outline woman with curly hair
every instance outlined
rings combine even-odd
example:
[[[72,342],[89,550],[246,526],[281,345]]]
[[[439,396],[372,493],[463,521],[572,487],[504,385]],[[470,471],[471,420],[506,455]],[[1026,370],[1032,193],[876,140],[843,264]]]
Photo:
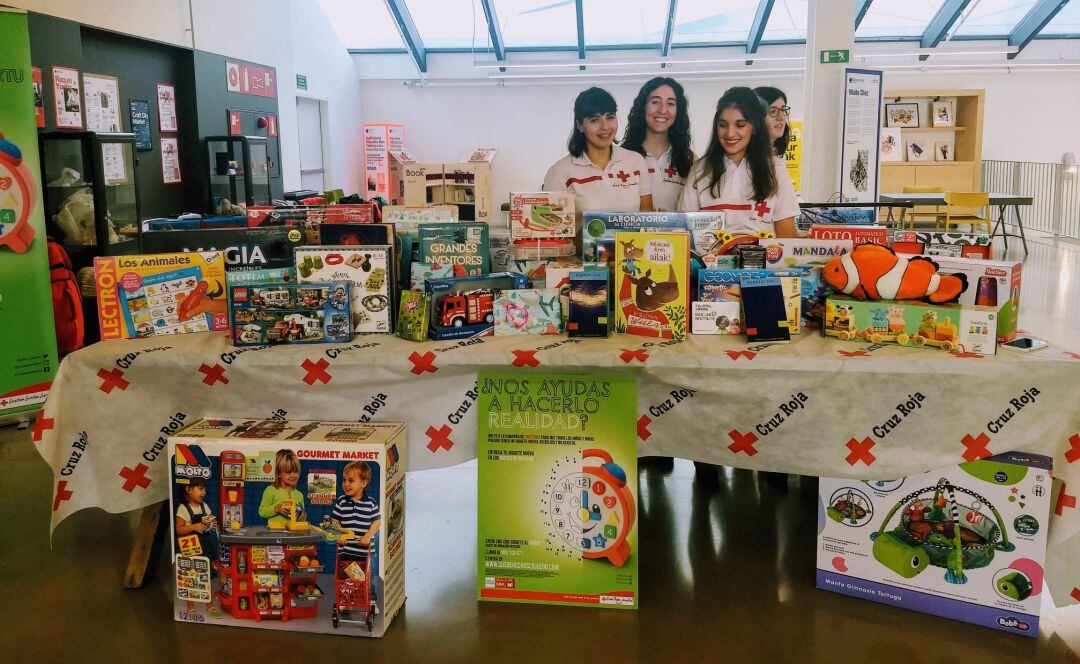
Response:
[[[651,185],[653,208],[660,211],[674,211],[694,159],[691,144],[688,104],[683,88],[677,81],[668,77],[655,77],[644,84],[634,101],[628,117],[627,127],[622,143],[623,148],[640,153],[644,157]]]

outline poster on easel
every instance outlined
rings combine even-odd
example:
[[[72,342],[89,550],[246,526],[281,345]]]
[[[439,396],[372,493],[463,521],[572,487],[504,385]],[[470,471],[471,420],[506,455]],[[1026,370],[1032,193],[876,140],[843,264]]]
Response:
[[[178,139],[174,137],[160,137],[160,148],[163,178],[163,184],[174,184],[181,183],[181,173],[179,161],[178,144]]]
[[[841,202],[873,203],[877,201],[880,152],[880,139],[883,71],[875,70],[847,68],[844,73],[845,81],[843,107],[841,118],[839,193]]]
[[[800,192],[802,160],[803,136],[803,120],[790,120],[788,124],[789,128],[790,136],[788,144],[783,155],[785,166],[790,177],[796,192]]]
[[[83,90],[87,129],[96,132],[122,132],[119,93],[119,81],[117,77],[83,73]]]
[[[162,132],[174,132],[178,131],[178,125],[176,111],[175,89],[172,85],[158,83],[157,86],[157,101],[159,120],[159,130]]]
[[[52,67],[54,105],[56,114],[56,127],[66,129],[83,129],[83,123],[80,78],[78,70],[62,67]]]
[[[479,600],[626,609],[638,608],[638,576],[636,384],[632,375],[536,374],[497,373],[478,376],[478,596]]]
[[[390,172],[391,168],[390,153],[404,149],[404,124],[365,123],[362,128],[364,175],[364,197],[368,200],[378,197],[387,201],[391,201],[391,191]]]
[[[0,145],[0,307],[0,374],[0,418],[20,417],[41,408],[57,369],[57,347],[54,330],[52,299],[41,192],[35,107],[34,79],[32,75],[27,14],[21,10],[0,9],[0,71],[23,73],[0,79],[0,132],[4,133]]]

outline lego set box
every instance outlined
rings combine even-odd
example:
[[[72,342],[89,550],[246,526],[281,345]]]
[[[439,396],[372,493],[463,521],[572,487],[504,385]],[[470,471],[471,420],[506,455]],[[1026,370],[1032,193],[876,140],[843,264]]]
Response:
[[[1008,453],[900,479],[862,482],[848,479],[820,478],[817,550],[817,587],[825,590],[1032,637],[1038,633],[1051,489],[1051,459],[1036,455]]]
[[[281,343],[340,343],[352,340],[352,323],[350,311],[350,286],[348,282],[327,282],[306,284],[269,284],[261,286],[234,286],[229,289],[232,321],[232,342],[238,346],[251,346]]]
[[[404,603],[405,425],[392,423],[314,422],[275,420],[203,419],[169,437],[170,480],[173,488],[170,509],[175,586],[174,613],[176,621],[300,632],[330,633],[380,638]]]

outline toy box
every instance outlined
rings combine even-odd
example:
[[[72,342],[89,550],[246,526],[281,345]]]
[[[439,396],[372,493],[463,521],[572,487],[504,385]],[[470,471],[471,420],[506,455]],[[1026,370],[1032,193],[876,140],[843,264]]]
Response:
[[[790,334],[798,334],[801,329],[802,307],[806,295],[803,291],[802,276],[809,271],[803,270],[774,270],[752,269],[726,270],[705,269],[698,272],[698,283],[697,302],[734,302],[738,303],[742,302],[741,283],[743,279],[752,278],[778,277],[784,294],[785,306],[788,316],[788,329]]]
[[[889,245],[889,232],[884,226],[870,225],[813,225],[810,230],[810,237],[814,239],[831,240],[851,240],[854,245],[869,244]]]
[[[169,510],[176,580],[174,615],[177,621],[381,638],[404,603],[404,541],[406,438],[403,423],[311,422],[277,420],[203,419],[169,437],[170,478],[173,488]],[[211,527],[202,534],[189,527],[201,522]]]
[[[420,262],[427,264],[450,264],[453,268],[454,276],[479,275],[490,273],[490,253],[488,243],[488,225],[482,221],[470,223],[446,223],[421,225],[419,229],[420,249]]]
[[[615,236],[618,258],[615,263],[616,313],[616,332],[668,339],[685,339],[689,325],[689,234],[685,232],[667,232],[645,231],[638,232],[616,231]]]
[[[939,350],[969,352],[991,355],[996,353],[997,308],[952,304],[932,304],[916,301],[862,301],[838,294],[827,296],[823,334],[843,340],[859,340],[874,344],[885,343]]]
[[[609,333],[610,303],[609,270],[605,268],[571,272],[569,278],[569,299],[566,318],[566,327],[569,337],[607,337]]]
[[[403,290],[401,294],[400,303],[398,311],[396,332],[399,337],[412,341],[426,341],[428,337],[430,314],[430,297],[425,293],[413,290]]]
[[[528,279],[523,275],[508,273],[496,273],[488,275],[426,280],[426,290],[431,302],[430,309],[429,336],[436,340],[485,336],[492,335],[495,317],[494,304],[499,290],[528,288]]]
[[[102,340],[228,329],[229,323],[227,309],[225,260],[222,251],[98,257],[93,261],[100,331]]]
[[[1010,341],[1016,337],[1021,287],[1022,263],[1009,261],[996,261],[935,255],[932,259],[938,266],[939,273],[952,274],[962,274],[966,276],[967,287],[960,296],[959,301],[960,305],[975,305],[991,307],[997,309],[997,342]]]
[[[741,303],[736,301],[694,301],[691,308],[692,334],[699,335],[737,335],[743,332],[741,316]]]
[[[453,266],[449,263],[441,264],[428,264],[417,262],[411,263],[410,274],[410,288],[413,290],[424,291],[426,280],[434,278],[450,278],[454,276],[454,271]]]
[[[992,238],[986,234],[952,233],[925,231],[900,231],[892,231],[890,238],[894,251],[900,253],[973,258],[992,260]]]
[[[766,251],[766,268],[773,269],[785,269],[810,266],[822,266],[832,259],[851,252],[853,248],[853,242],[849,240],[825,240],[805,238],[775,238],[761,241]]]
[[[232,321],[232,339],[235,346],[248,346],[282,343],[342,343],[352,340],[352,322],[350,310],[350,286],[347,281],[330,283],[249,285],[229,287]]]
[[[514,240],[545,238],[572,238],[576,236],[575,199],[571,192],[556,191],[552,192],[513,192],[510,196],[510,208],[509,217],[511,236]]]
[[[405,206],[452,205],[458,206],[461,220],[489,222],[492,217],[492,165],[490,160],[464,163],[410,163],[403,166],[403,202]]]
[[[1031,637],[1038,633],[1051,488],[1051,459],[1037,455],[1009,453],[895,480],[860,482],[853,480],[820,478],[817,553],[817,588]]]
[[[562,313],[563,321],[567,320],[569,316],[569,295],[570,275],[574,272],[581,271],[585,268],[580,260],[564,260],[554,260],[545,266],[545,281],[544,286],[548,289],[553,289],[558,293]]]
[[[299,283],[338,282],[347,281],[350,285],[350,312],[353,333],[390,333],[392,329],[392,247],[372,245],[360,247],[341,246],[303,247],[295,250],[295,261]]]
[[[496,336],[528,334],[560,334],[563,329],[563,320],[559,292],[552,289],[519,289],[499,291],[494,303],[495,319],[494,332]]]
[[[582,254],[585,261],[610,262],[615,254],[614,233],[618,231],[684,231],[690,233],[690,248],[700,253],[713,246],[724,227],[725,218],[723,211],[689,212],[599,212],[585,211],[582,215]]]
[[[149,253],[219,251],[223,252],[229,286],[268,281],[282,282],[295,280],[292,257],[294,248],[305,243],[305,235],[298,229],[281,226],[255,228],[231,228],[143,232],[141,242],[142,250]]]

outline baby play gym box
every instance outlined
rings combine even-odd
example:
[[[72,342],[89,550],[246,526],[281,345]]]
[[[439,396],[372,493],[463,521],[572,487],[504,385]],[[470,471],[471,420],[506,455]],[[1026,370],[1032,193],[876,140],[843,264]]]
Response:
[[[817,588],[1031,637],[1038,633],[1051,487],[1051,459],[1037,455],[1008,453],[901,479],[863,482],[847,479],[820,478],[817,553]]]
[[[406,449],[405,426],[399,423],[311,422],[277,420],[201,419],[168,439],[172,490],[170,507],[175,585],[174,613],[176,621],[380,638],[405,602],[403,553]]]

